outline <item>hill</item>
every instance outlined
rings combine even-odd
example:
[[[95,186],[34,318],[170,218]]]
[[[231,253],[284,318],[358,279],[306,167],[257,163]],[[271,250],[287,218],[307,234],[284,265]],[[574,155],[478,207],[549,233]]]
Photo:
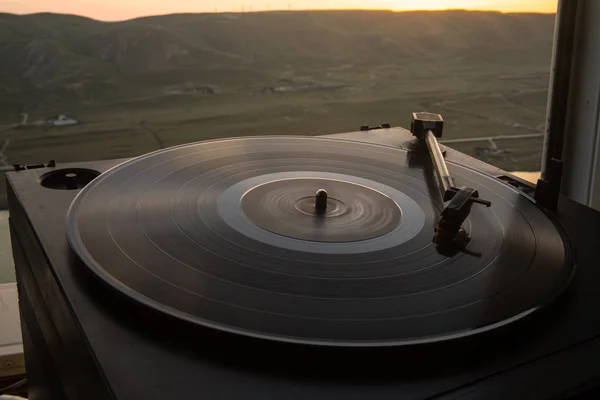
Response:
[[[39,14],[20,16],[0,13],[0,73],[3,77],[2,93],[9,99],[16,91],[41,107],[56,101],[55,95],[46,100],[47,92],[58,93],[64,101],[93,97],[102,85],[105,91],[117,91],[116,96],[108,95],[107,100],[128,98],[119,88],[133,76],[144,85],[144,77],[160,86],[185,83],[181,78],[198,78],[202,70],[228,70],[222,77],[207,76],[203,83],[229,83],[237,78],[236,69],[251,73],[245,77],[251,83],[256,81],[258,72],[276,78],[286,69],[307,70],[346,66],[350,64],[355,68],[379,67],[383,64],[419,69],[426,63],[436,63],[438,69],[463,68],[496,68],[514,65],[517,59],[520,68],[548,68],[554,18],[548,15],[507,14],[463,11],[394,13],[390,12],[333,11],[329,12],[285,12],[230,14],[200,14],[157,16],[113,23],[105,23],[71,15]],[[127,94],[136,95],[135,91],[125,90]]]
[[[105,23],[71,15],[39,14],[20,16],[0,13],[0,73],[14,74],[27,82],[47,88],[53,88],[87,79],[106,79],[120,75],[141,74],[200,68],[264,68],[278,71],[288,63],[303,67],[322,67],[356,63],[364,65],[377,63],[412,64],[423,62],[477,63],[496,64],[518,57],[526,64],[547,63],[555,17],[548,15],[452,11],[440,12],[410,12],[406,13],[351,11],[331,11],[327,12],[281,12],[234,14],[198,14],[158,16],[113,23]]]
[[[554,24],[554,15],[453,11],[439,12],[309,11],[230,14],[189,14],[158,16],[119,22],[103,22],[71,15],[42,14],[22,15],[0,14],[0,164],[36,162],[54,157],[59,161],[128,157],[169,145],[218,137],[260,134],[320,134],[356,130],[360,125],[385,123],[406,126],[411,111],[425,109],[440,112],[446,117],[448,138],[538,133],[543,127]],[[457,147],[508,169],[533,170],[539,167],[540,140],[508,141],[501,151],[475,148],[483,144],[461,144]],[[82,122],[78,125],[57,127],[46,124],[47,118],[63,114]]]

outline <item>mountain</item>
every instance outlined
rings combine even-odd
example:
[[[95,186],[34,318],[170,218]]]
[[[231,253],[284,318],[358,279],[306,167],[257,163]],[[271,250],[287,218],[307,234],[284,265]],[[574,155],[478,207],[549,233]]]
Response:
[[[524,66],[542,63],[547,66],[550,54],[554,16],[538,14],[509,14],[456,11],[437,12],[320,11],[316,12],[276,12],[233,14],[187,14],[150,17],[120,22],[103,22],[71,15],[43,14],[23,15],[0,14],[0,93],[8,94],[27,91],[67,91],[87,85],[110,84],[114,79],[149,74],[187,74],[195,70],[250,70],[268,72],[283,70],[287,64],[302,68],[341,66],[349,64],[366,66],[382,63],[405,65],[428,63],[459,65],[465,68],[472,66],[501,65],[517,60]]]

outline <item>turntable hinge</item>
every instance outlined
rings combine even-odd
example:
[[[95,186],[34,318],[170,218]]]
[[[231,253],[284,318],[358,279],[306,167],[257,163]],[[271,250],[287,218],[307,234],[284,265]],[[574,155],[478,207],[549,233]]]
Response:
[[[375,126],[364,125],[360,127],[360,131],[367,131],[383,129],[390,129],[392,124],[386,123],[383,124]]]
[[[20,171],[34,169],[41,168],[56,167],[56,163],[54,159],[44,163],[34,164],[24,165],[26,164],[13,164],[14,171]]]

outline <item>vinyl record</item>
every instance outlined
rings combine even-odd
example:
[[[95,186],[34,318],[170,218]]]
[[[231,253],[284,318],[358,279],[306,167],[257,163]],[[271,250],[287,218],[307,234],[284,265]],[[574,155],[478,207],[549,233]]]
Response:
[[[82,190],[71,206],[67,218],[68,241],[85,266],[114,289],[151,308],[200,326],[271,340],[337,346],[394,346],[446,340],[484,331],[524,317],[554,299],[566,286],[573,272],[569,247],[558,228],[531,200],[506,183],[462,165],[448,163],[457,184],[477,188],[481,197],[492,202],[491,208],[475,205],[464,226],[471,236],[468,253],[444,254],[431,242],[443,205],[431,181],[431,171],[411,162],[406,151],[393,147],[325,138],[297,137],[256,137],[202,142],[162,150],[125,162],[100,176]],[[315,211],[316,192],[327,191],[326,208]]]

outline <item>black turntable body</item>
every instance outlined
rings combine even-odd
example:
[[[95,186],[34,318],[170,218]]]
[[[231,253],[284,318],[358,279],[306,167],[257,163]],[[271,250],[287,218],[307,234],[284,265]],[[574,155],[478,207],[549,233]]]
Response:
[[[28,379],[31,399],[181,399],[185,398],[330,399],[532,399],[593,397],[600,382],[600,270],[599,265],[600,213],[565,198],[553,214],[535,204],[532,187],[505,172],[448,148],[445,157],[454,184],[451,206],[436,198],[438,183],[430,159],[409,148],[411,133],[398,127],[323,137],[268,137],[231,139],[198,143],[167,149],[131,160],[96,161],[27,169],[7,174],[12,241],[17,273]],[[450,214],[459,221],[452,236],[469,235],[464,243],[446,248],[440,238],[452,229]]]

